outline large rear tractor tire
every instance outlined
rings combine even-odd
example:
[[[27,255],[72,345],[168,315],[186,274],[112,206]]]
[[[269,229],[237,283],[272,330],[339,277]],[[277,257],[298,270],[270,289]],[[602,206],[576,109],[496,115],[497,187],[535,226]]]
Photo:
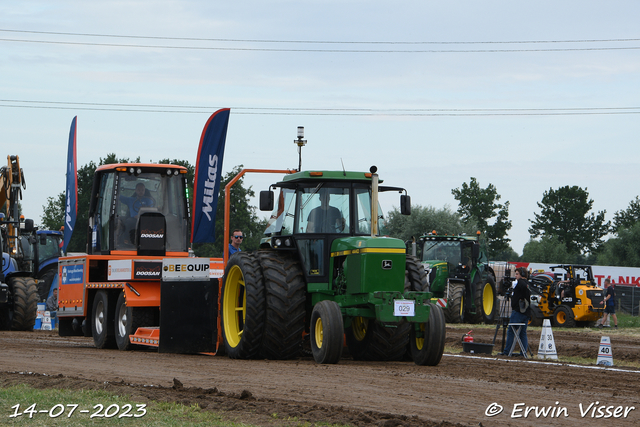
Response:
[[[34,327],[37,315],[38,293],[37,285],[34,279],[30,277],[13,277],[7,280],[13,294],[13,312],[11,329],[15,331],[32,331]]]
[[[93,306],[91,316],[91,325],[94,344],[96,348],[101,349],[116,348],[116,343],[114,330],[115,318],[115,310],[110,306],[114,303],[106,291],[101,290],[97,292],[94,298]]]
[[[464,283],[450,283],[448,285],[448,291],[447,306],[444,312],[446,323],[463,323],[465,320],[464,305],[465,287]]]
[[[262,274],[257,256],[252,253],[239,252],[229,259],[223,281],[221,304],[221,320],[225,351],[230,358],[237,359],[250,359],[259,357],[262,347],[266,305],[265,300],[265,289]]]
[[[411,329],[410,340],[411,352],[412,358],[417,365],[426,366],[434,366],[438,365],[443,355],[446,336],[446,326],[443,312],[438,305],[430,303],[430,310],[428,323],[414,324]]]
[[[405,283],[404,289],[412,291],[429,291],[429,287],[425,270],[421,263],[416,257],[407,254],[406,260]]]
[[[129,335],[134,334],[139,327],[146,326],[152,326],[154,322],[154,309],[150,307],[127,307],[124,291],[119,296],[116,304],[115,313],[115,338],[117,346],[119,350],[126,351],[136,347],[130,342]]]
[[[320,364],[337,364],[341,357],[343,348],[344,327],[343,318],[338,304],[329,300],[325,300],[316,304],[313,309],[310,322],[310,336],[312,353],[315,361]]]
[[[564,305],[558,305],[554,311],[553,316],[553,322],[554,326],[561,327],[575,327],[576,323],[574,315],[572,309]]]
[[[302,341],[305,324],[306,285],[302,269],[297,259],[288,253],[275,251],[263,251],[258,253],[263,273],[263,277],[266,293],[266,310],[262,351],[264,357],[268,359],[283,360],[289,359],[299,356],[302,350]]]

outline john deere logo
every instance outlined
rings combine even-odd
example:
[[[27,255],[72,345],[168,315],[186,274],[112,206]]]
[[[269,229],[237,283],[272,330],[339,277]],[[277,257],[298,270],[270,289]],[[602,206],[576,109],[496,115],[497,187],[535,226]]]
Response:
[[[392,261],[390,260],[383,260],[382,263],[382,269],[387,270],[393,269],[392,268]]]

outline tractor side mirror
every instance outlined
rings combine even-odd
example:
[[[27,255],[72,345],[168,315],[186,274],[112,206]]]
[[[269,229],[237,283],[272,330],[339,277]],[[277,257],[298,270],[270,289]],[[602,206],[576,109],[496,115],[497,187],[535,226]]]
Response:
[[[476,243],[475,243],[472,248],[472,255],[474,259],[478,259],[480,254],[480,245]]]
[[[404,215],[410,215],[411,213],[411,200],[410,196],[406,195],[401,195],[400,200],[400,204],[401,214]]]
[[[24,224],[24,231],[28,233],[31,233],[34,229],[34,223],[33,219],[26,219]]]
[[[259,206],[261,211],[272,211],[274,207],[274,196],[273,192],[269,190],[264,190],[266,191],[260,191],[260,206]]]

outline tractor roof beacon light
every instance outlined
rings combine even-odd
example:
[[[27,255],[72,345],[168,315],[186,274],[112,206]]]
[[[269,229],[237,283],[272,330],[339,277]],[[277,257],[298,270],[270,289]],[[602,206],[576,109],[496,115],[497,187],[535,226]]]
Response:
[[[293,142],[298,145],[299,163],[298,171],[301,171],[301,148],[306,145],[307,141],[303,139],[304,137],[304,127],[302,126],[298,126],[297,129],[297,139]]]

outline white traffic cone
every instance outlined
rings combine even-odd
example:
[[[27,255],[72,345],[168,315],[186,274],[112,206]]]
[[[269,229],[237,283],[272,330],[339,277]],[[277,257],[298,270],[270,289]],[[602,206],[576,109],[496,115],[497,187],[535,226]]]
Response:
[[[557,360],[558,358],[550,321],[549,319],[544,319],[543,324],[540,341],[537,358],[540,359],[552,359]]]
[[[599,348],[597,361],[597,365],[611,366],[615,365],[613,363],[612,351],[610,337],[606,336],[602,336],[601,339]]]

